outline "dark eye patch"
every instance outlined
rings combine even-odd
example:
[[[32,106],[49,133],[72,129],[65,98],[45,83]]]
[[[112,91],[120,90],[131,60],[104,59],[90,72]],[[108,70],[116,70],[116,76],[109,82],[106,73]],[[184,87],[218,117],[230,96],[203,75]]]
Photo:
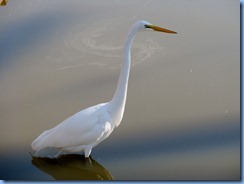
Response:
[[[145,24],[144,27],[147,28],[151,28],[149,25]]]

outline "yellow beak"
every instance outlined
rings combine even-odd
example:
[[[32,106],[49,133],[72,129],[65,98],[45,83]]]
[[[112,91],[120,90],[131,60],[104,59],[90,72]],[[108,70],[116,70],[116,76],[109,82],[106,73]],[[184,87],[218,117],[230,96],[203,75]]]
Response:
[[[147,26],[155,31],[163,32],[173,34],[177,34],[177,32],[167,29],[153,25],[147,25]]]

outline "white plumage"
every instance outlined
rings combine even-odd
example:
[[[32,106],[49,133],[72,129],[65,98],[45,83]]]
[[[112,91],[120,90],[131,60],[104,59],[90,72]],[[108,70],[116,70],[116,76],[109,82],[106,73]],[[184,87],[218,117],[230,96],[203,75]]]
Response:
[[[60,149],[60,152],[55,156],[58,156],[62,151],[75,152],[79,152],[84,151],[85,157],[89,157],[92,149],[94,147],[109,136],[115,127],[119,125],[122,119],[124,111],[127,93],[127,89],[129,77],[131,55],[130,54],[131,45],[136,33],[141,30],[150,29],[157,31],[169,33],[177,33],[151,24],[145,21],[137,21],[132,27],[128,35],[124,48],[124,60],[119,79],[116,91],[111,101],[107,103],[100,104],[90,107],[79,112],[68,118],[53,128],[43,132],[42,134],[33,141],[31,145],[34,150],[38,151],[44,148],[52,147]]]
[[[110,135],[114,127],[111,123],[110,115],[107,108],[108,104],[104,103],[100,104],[88,108],[75,114],[62,122],[55,127],[49,130],[43,132],[31,145],[34,150],[40,150],[47,147],[54,147],[59,148],[63,151],[76,152],[84,151],[86,157],[90,156],[91,149]]]

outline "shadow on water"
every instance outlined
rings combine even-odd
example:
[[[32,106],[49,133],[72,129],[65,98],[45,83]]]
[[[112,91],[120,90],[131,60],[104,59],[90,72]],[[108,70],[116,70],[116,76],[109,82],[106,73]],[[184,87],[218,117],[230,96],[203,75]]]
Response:
[[[113,180],[113,178],[111,174],[106,169],[93,159],[91,157],[87,158],[86,158],[82,155],[72,154],[68,154],[70,155],[63,155],[57,158],[39,157],[32,157],[32,164],[42,171],[49,175],[51,175],[54,179],[59,180]]]

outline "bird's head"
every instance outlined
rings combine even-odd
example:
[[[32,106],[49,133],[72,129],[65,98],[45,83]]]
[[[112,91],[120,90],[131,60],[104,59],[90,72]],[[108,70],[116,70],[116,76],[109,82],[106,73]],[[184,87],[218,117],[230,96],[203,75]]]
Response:
[[[167,29],[154,25],[146,21],[142,20],[140,21],[139,21],[135,23],[138,30],[152,30],[162,32],[174,34],[177,34],[177,32]]]

